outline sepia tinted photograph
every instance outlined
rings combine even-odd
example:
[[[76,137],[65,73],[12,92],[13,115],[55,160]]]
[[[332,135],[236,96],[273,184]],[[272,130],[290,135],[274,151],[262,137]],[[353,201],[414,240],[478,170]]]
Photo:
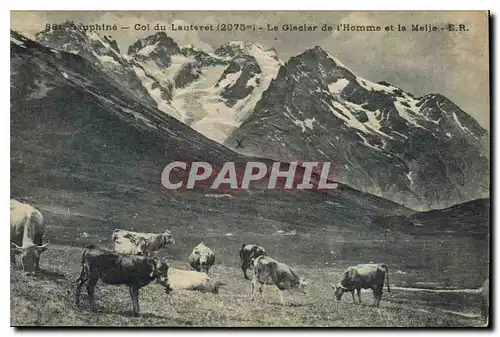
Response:
[[[490,12],[484,11],[10,11],[10,324],[14,327],[107,327],[426,328],[490,328],[491,185],[490,84]]]

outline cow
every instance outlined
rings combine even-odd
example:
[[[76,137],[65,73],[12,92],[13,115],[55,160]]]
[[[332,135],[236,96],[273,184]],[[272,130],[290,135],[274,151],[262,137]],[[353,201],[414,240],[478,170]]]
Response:
[[[485,322],[483,323],[488,324],[489,318],[489,279],[486,279],[483,284],[480,295],[481,295],[481,319]]]
[[[255,297],[255,288],[259,282],[259,292],[262,300],[263,296],[263,285],[275,285],[278,290],[281,302],[284,306],[284,300],[283,293],[286,289],[288,292],[297,291],[307,295],[307,290],[306,290],[308,282],[304,278],[300,278],[288,265],[277,261],[265,255],[262,255],[253,260],[253,265],[254,271],[250,289],[251,297],[251,301],[254,301]]]
[[[124,254],[105,248],[99,248],[93,245],[89,245],[84,249],[81,259],[81,271],[79,276],[76,281],[75,304],[79,307],[81,290],[82,287],[86,282],[89,299],[92,311],[96,311],[96,306],[94,298],[94,288],[99,279],[107,284],[118,285],[128,285],[132,300],[134,316],[138,316],[140,311],[139,304],[139,289],[155,281],[164,287],[167,293],[171,291],[168,282],[168,263],[163,259],[153,258],[128,254]]]
[[[241,268],[243,272],[244,276],[244,278],[248,280],[249,279],[246,273],[247,269],[252,266],[252,260],[256,258],[261,255],[267,255],[266,251],[264,247],[252,244],[243,244],[240,249],[239,251],[239,255],[242,263]]]
[[[114,250],[123,254],[144,255],[149,255],[165,247],[169,244],[174,244],[175,241],[170,230],[166,230],[160,234],[135,232],[121,229],[115,229],[112,234],[112,241],[114,245]]]
[[[183,270],[176,268],[169,268],[168,275],[169,285],[172,290],[187,290],[205,292],[210,292],[217,295],[220,286],[224,284],[224,283],[216,281],[215,282],[205,273],[195,271],[187,270]]]
[[[10,203],[11,245],[11,263],[16,264],[15,254],[21,254],[21,265],[24,272],[31,274],[40,271],[39,263],[41,253],[47,250],[48,243],[43,244],[44,224],[44,218],[40,211],[30,205],[11,199]]]
[[[335,296],[339,302],[342,296],[345,292],[351,292],[354,304],[355,300],[354,291],[356,289],[360,304],[361,302],[361,289],[372,289],[374,296],[374,305],[379,307],[381,298],[383,291],[384,281],[387,276],[387,289],[390,294],[388,266],[384,264],[362,264],[349,267],[344,273],[343,277],[338,285],[332,285]]]
[[[215,261],[215,255],[213,251],[202,242],[196,246],[189,257],[189,265],[197,271],[202,272],[209,273],[209,269],[214,265]]]

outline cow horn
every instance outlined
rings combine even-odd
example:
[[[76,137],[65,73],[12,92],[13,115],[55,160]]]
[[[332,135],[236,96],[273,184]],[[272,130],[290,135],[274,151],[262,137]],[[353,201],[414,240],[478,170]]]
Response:
[[[41,246],[37,246],[37,249],[42,252],[45,252],[43,251],[47,250],[47,245],[48,247],[49,243],[47,243]]]
[[[19,254],[23,252],[23,248],[14,243],[11,243],[11,247],[14,247],[10,249],[12,250],[11,251],[15,253],[15,254]]]

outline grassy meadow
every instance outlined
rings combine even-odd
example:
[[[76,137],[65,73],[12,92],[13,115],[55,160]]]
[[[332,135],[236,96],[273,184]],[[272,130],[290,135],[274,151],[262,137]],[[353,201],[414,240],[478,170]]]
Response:
[[[229,326],[278,327],[301,326],[330,327],[481,327],[478,290],[488,273],[488,239],[448,235],[416,236],[399,232],[380,231],[365,220],[366,214],[343,213],[342,206],[335,208],[325,203],[298,202],[292,206],[287,199],[279,203],[266,197],[250,196],[252,201],[226,198],[198,197],[170,198],[168,203],[144,196],[142,201],[81,193],[59,192],[46,199],[42,190],[29,201],[44,214],[46,225],[45,237],[51,244],[41,259],[42,273],[36,276],[23,275],[19,266],[11,266],[11,325],[16,326],[34,325],[51,326]],[[168,258],[172,266],[187,269],[187,258],[196,244],[203,241],[216,253],[216,264],[210,273],[213,278],[224,283],[218,295],[184,291],[173,292],[167,296],[158,284],[141,289],[140,300],[142,316],[132,317],[132,307],[127,287],[98,284],[95,292],[100,312],[91,312],[84,294],[81,307],[74,306],[74,282],[80,272],[80,258],[84,246],[91,243],[111,247],[110,236],[115,227],[141,231],[161,232],[166,228],[170,228],[177,243],[159,253]],[[265,246],[271,256],[292,266],[298,274],[309,280],[309,294],[286,294],[286,305],[282,307],[275,287],[264,287],[264,301],[249,302],[250,282],[244,279],[239,264],[238,251],[242,243],[255,243]],[[385,262],[389,267],[391,294],[385,286],[380,308],[372,307],[372,292],[363,292],[363,304],[351,304],[350,294],[338,302],[334,300],[331,285],[338,282],[342,273],[349,265],[371,262]],[[296,235],[277,235],[278,230],[289,231],[296,230]],[[453,291],[435,293],[432,289],[447,289]],[[333,211],[337,220],[328,220]],[[414,287],[428,290],[411,291]]]

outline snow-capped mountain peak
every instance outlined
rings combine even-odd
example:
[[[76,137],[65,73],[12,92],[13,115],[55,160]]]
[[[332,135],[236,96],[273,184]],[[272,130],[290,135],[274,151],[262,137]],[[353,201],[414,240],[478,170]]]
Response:
[[[337,180],[368,192],[383,196],[415,208],[442,207],[484,196],[488,189],[488,162],[481,154],[479,148],[487,134],[475,120],[444,96],[437,94],[431,94],[418,98],[386,82],[374,82],[360,77],[321,47],[314,47],[290,59],[281,68],[253,112],[225,143],[232,148],[241,137],[246,138],[245,154],[264,156],[279,160],[324,160],[333,162]]]

